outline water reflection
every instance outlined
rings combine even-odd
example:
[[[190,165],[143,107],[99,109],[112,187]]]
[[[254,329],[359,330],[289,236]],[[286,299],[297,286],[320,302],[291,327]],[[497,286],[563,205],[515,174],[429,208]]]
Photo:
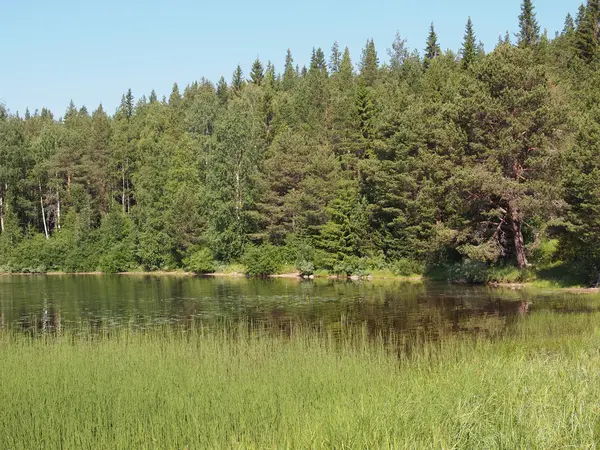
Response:
[[[391,332],[397,335],[434,338],[449,334],[472,334],[497,335],[521,316],[543,305],[557,310],[578,301],[572,296],[478,287],[454,286],[443,284],[388,282],[344,282],[327,280],[305,281],[283,279],[265,280],[144,276],[8,276],[0,277],[0,326],[39,331],[55,332],[70,326],[85,326],[92,330],[125,325],[144,327],[169,324],[216,326],[217,324],[246,322],[256,327],[271,327],[286,332],[299,325],[333,333],[348,327],[364,327],[370,335],[384,337]],[[578,308],[587,307],[581,303]]]

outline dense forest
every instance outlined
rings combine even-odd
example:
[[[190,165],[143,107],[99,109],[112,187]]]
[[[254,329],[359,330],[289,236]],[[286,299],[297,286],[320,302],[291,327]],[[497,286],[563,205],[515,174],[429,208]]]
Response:
[[[114,115],[108,114],[101,105],[91,112],[72,103],[58,121],[49,110],[13,114],[0,106],[0,271],[107,271],[178,269],[209,273],[227,264],[244,263],[249,273],[262,274],[293,266],[304,273],[364,274],[381,269],[404,275],[444,267],[459,278],[477,281],[493,268],[514,267],[523,271],[559,267],[592,284],[598,280],[600,262],[600,0],[590,0],[565,21],[564,30],[551,38],[540,29],[531,0],[524,0],[519,18],[519,34],[507,35],[488,53],[477,39],[474,23],[467,21],[461,50],[443,52],[432,23],[423,52],[409,50],[399,33],[386,52],[378,51],[370,39],[357,60],[335,42],[327,56],[321,48],[313,49],[309,67],[298,67],[288,49],[283,72],[257,59],[247,73],[238,65],[229,81],[222,78],[215,84],[202,78],[181,89],[175,84],[169,97],[159,99],[154,91],[136,98],[128,89]]]

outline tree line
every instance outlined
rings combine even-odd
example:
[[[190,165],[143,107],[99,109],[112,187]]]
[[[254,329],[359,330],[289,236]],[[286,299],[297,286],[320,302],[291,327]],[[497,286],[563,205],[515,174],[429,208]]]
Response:
[[[327,57],[321,47],[313,50],[308,68],[297,66],[289,49],[281,72],[257,59],[247,73],[238,65],[229,82],[222,77],[215,85],[204,78],[181,89],[175,84],[169,97],[159,99],[154,91],[136,99],[129,89],[112,116],[101,105],[91,112],[72,103],[58,121],[47,108],[20,116],[0,108],[0,268],[6,271],[115,271],[187,268],[201,273],[230,262],[294,265],[306,274],[317,269],[346,275],[389,267],[402,274],[440,266],[479,267],[513,266],[523,268],[563,263],[591,283],[597,279],[600,268],[600,72],[600,0],[588,0],[553,38],[541,31],[531,0],[522,1],[518,35],[502,37],[488,54],[476,37],[475,26],[468,18],[460,51],[442,50],[432,23],[424,52],[409,49],[399,33],[385,54],[368,39],[356,65],[348,50],[334,43]]]

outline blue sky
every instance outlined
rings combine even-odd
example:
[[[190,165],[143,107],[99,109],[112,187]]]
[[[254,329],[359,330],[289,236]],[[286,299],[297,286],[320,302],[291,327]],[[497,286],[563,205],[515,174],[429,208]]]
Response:
[[[246,74],[257,55],[264,61],[271,60],[281,71],[287,47],[291,48],[296,64],[307,64],[313,47],[322,47],[327,55],[335,39],[343,47],[348,45],[355,63],[367,38],[373,38],[381,61],[388,59],[386,53],[397,31],[408,41],[409,47],[423,49],[430,22],[434,21],[442,48],[459,49],[467,17],[472,17],[477,35],[489,49],[493,49],[499,34],[516,32],[521,0],[490,1],[486,0],[432,0],[417,2],[413,0],[382,1],[303,0],[294,2],[233,0],[208,2],[187,0],[156,1],[150,0],[107,0],[92,2],[81,0],[0,0],[0,99],[12,112],[47,107],[58,116],[62,116],[71,98],[78,107],[85,104],[91,112],[101,102],[109,113],[113,113],[123,92],[131,87],[136,97],[147,94],[154,88],[160,96],[169,94],[174,81],[182,87],[203,76],[216,82],[222,74],[229,81],[238,62]],[[553,36],[555,31],[561,30],[567,13],[575,14],[581,0],[536,0],[535,4],[539,24]]]

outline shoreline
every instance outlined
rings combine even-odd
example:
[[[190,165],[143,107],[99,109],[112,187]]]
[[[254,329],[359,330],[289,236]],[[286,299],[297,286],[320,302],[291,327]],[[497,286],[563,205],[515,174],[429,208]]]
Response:
[[[32,273],[30,272],[0,272],[0,276],[97,276],[108,275],[131,276],[176,276],[187,277],[210,278],[246,278],[245,274],[241,272],[218,272],[201,274],[185,271],[135,271],[111,273],[107,273],[99,271],[85,272],[69,272],[51,271],[47,272]],[[363,281],[382,280],[411,281],[427,281],[427,278],[423,276],[384,276],[370,275],[365,277],[351,276],[346,277],[334,275],[316,275],[311,278],[305,277],[298,272],[285,273],[269,275],[263,278],[283,279],[312,280],[318,279]]]
[[[139,271],[121,272],[110,274],[98,271],[86,272],[54,272],[47,272],[34,273],[24,272],[0,272],[0,277],[7,276],[92,276],[115,275],[133,277],[131,276],[182,277],[215,278],[247,278],[245,274],[241,272],[218,272],[203,274],[198,274],[186,271]],[[275,274],[264,277],[271,279],[282,279],[303,281],[320,280],[361,281],[389,281],[420,282],[435,281],[423,276],[396,276],[382,275],[384,276],[371,275],[364,277],[350,276],[346,277],[334,275],[316,275],[311,278],[305,277],[298,272],[292,272],[288,273]],[[493,288],[517,290],[530,289],[543,289],[556,290],[564,292],[587,294],[596,294],[600,293],[600,287],[563,287],[557,286],[537,287],[531,282],[508,283],[492,282],[482,286]]]

